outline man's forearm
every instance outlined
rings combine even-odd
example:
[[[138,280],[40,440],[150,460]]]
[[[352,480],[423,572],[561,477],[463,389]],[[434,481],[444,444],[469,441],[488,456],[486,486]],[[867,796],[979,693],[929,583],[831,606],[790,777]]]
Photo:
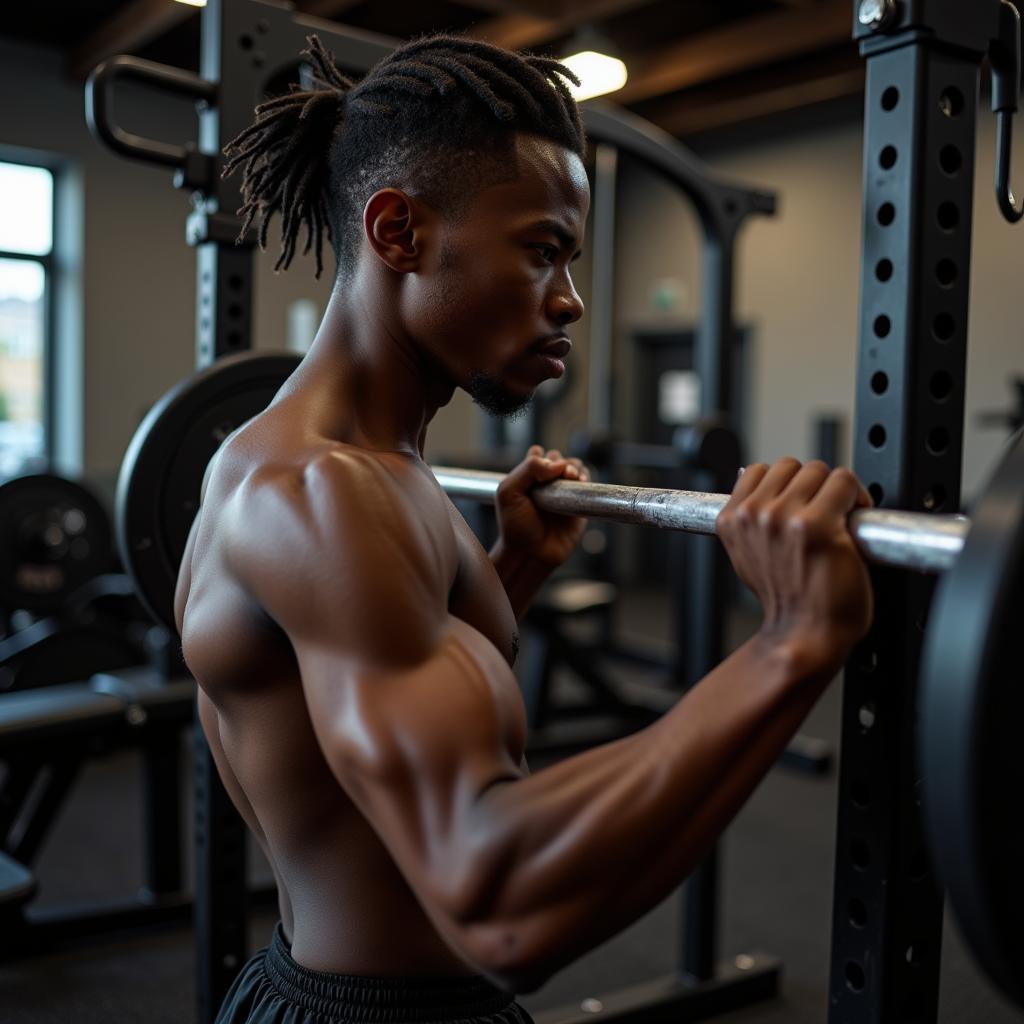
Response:
[[[546,565],[522,553],[508,550],[499,538],[490,552],[490,557],[501,580],[517,620],[521,619],[529,607],[540,588],[552,573],[554,567]]]
[[[623,926],[635,919],[637,906],[656,906],[664,897],[666,888],[674,888],[682,862],[689,862],[692,869],[699,864],[777,760],[831,680],[833,672],[824,672],[807,679],[784,699],[763,729],[753,733],[748,743],[739,745],[733,758],[728,761],[720,777],[695,810],[681,826],[672,842],[651,845],[642,859],[643,870],[636,872],[635,883],[622,899],[614,898],[609,901],[606,914],[613,934],[619,929],[612,923],[621,921]]]
[[[522,959],[512,981],[529,988],[639,917],[673,891],[698,862],[773,763],[833,673],[817,670],[803,654],[763,644],[755,638],[720,666],[663,718],[644,731],[569,759],[524,779],[492,787],[479,803],[472,832],[477,845],[489,832],[500,868],[487,882],[488,907],[479,923],[484,943],[519,949]]]

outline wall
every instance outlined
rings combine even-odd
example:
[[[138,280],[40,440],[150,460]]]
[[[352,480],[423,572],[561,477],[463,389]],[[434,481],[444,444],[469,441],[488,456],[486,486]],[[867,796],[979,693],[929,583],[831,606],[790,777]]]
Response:
[[[69,162],[78,180],[81,224],[78,252],[67,252],[62,262],[65,274],[77,278],[81,295],[81,333],[68,345],[69,322],[57,324],[62,336],[58,350],[60,362],[80,356],[85,375],[78,385],[84,420],[83,459],[85,470],[100,471],[115,467],[141,410],[189,366],[193,292],[189,251],[182,241],[186,199],[171,187],[168,174],[142,165],[130,165],[104,153],[88,134],[84,121],[82,87],[64,79],[60,57],[52,52],[0,43],[0,91],[19,100],[0,107],[0,145],[28,147]],[[159,110],[159,121],[170,130],[184,118],[178,108]],[[70,412],[71,395],[65,395],[57,417]]]
[[[778,216],[752,219],[740,237],[737,264],[737,320],[754,328],[749,370],[752,402],[745,411],[751,460],[770,460],[784,454],[813,455],[809,421],[817,412],[845,412],[852,431],[859,284],[862,153],[861,121],[848,118],[837,124],[705,154],[712,167],[745,183],[779,191]],[[1002,432],[982,429],[976,422],[978,411],[1009,406],[1008,373],[1024,373],[1022,329],[1014,298],[1014,283],[1021,278],[1024,226],[1007,225],[997,210],[992,186],[995,148],[993,119],[983,107],[978,136],[963,488],[968,496],[983,481],[1005,438]],[[623,270],[617,291],[617,328],[622,341],[639,325],[688,326],[699,314],[699,288],[694,216],[680,197],[651,172],[634,165],[624,178],[621,208],[628,214],[620,228],[619,257]],[[675,275],[687,286],[678,310],[668,314],[654,312],[649,299],[654,280]],[[1018,183],[1024,173],[1024,146],[1018,132],[1013,159]]]

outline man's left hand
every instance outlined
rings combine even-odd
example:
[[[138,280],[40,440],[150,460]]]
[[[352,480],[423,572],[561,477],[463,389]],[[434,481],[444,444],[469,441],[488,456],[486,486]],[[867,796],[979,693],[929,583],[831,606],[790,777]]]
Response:
[[[585,530],[587,522],[585,518],[545,512],[534,503],[530,493],[535,486],[559,479],[577,482],[588,482],[591,475],[580,459],[563,457],[557,449],[545,451],[541,445],[534,445],[528,451],[525,459],[506,476],[497,490],[496,509],[500,533],[499,542],[506,550],[522,553],[542,564],[555,568],[565,562],[575,549]]]

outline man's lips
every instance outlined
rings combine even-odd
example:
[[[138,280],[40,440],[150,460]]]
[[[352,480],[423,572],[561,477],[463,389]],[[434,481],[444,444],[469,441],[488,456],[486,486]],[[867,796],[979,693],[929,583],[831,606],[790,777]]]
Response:
[[[564,358],[569,352],[572,346],[571,341],[564,335],[546,339],[538,345],[534,347],[531,353],[532,358],[545,377],[558,379],[563,376],[565,372]]]
[[[553,358],[561,359],[568,355],[572,347],[571,341],[566,337],[562,336],[545,342],[534,350],[538,354],[549,356]]]

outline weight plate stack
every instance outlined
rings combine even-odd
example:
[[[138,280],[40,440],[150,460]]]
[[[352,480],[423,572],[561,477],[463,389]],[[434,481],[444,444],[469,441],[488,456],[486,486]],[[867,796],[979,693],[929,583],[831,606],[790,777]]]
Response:
[[[246,352],[222,358],[173,387],[153,406],[134,435],[123,460],[118,482],[115,514],[117,543],[125,568],[135,584],[141,601],[157,621],[175,632],[173,601],[178,572],[190,529],[199,507],[202,483],[208,463],[227,436],[265,408],[301,360],[297,355],[282,353],[265,354]]]

